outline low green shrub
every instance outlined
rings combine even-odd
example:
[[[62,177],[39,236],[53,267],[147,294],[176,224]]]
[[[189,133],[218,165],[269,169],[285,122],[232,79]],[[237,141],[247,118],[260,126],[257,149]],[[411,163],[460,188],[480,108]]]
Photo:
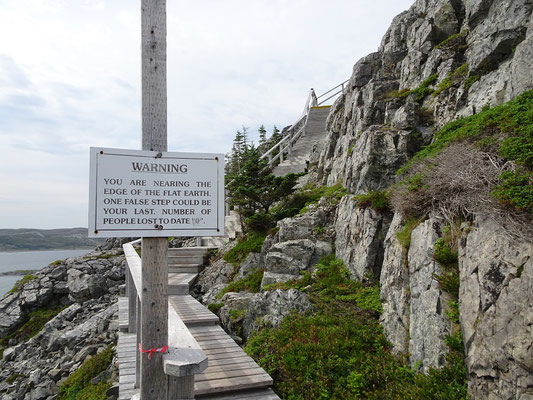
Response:
[[[391,101],[395,99],[405,99],[410,93],[410,89],[406,88],[405,88],[401,90],[394,90],[390,92],[389,92],[384,96],[384,100],[387,101]]]
[[[402,230],[396,233],[396,236],[400,244],[404,249],[408,250],[410,246],[411,240],[411,236],[412,232],[421,222],[421,220],[417,218],[408,218],[405,222]]]
[[[17,379],[22,377],[24,376],[18,373],[15,373],[11,375],[4,381],[6,382],[10,384],[11,384],[17,380]]]
[[[383,99],[386,101],[391,101],[397,99],[404,99],[410,95],[414,95],[414,100],[419,103],[423,101],[426,97],[435,91],[430,87],[435,84],[438,78],[438,74],[434,74],[429,77],[422,82],[417,88],[411,90],[407,88],[400,90],[394,90],[384,95]]]
[[[108,346],[104,351],[88,359],[74,372],[67,378],[59,388],[58,400],[81,400],[79,399],[104,400],[108,397],[105,394],[111,383],[101,383],[97,385],[91,384],[90,380],[108,368],[112,361],[113,357],[113,346]]]
[[[263,233],[254,232],[250,232],[245,236],[239,239],[237,245],[236,245],[224,255],[224,260],[229,263],[238,264],[245,260],[248,255],[253,252],[258,253],[260,252],[264,241],[267,235]]]
[[[415,192],[420,190],[424,188],[425,187],[423,183],[424,178],[424,174],[422,173],[417,173],[413,175],[404,183],[407,187],[407,190],[411,192]]]
[[[83,259],[88,260],[108,259],[116,256],[115,254],[108,252],[103,252],[103,253],[95,255],[92,255],[84,256]]]
[[[469,64],[463,64],[447,75],[439,84],[436,90],[432,93],[433,97],[437,96],[442,92],[464,81],[469,73]]]
[[[447,124],[435,134],[435,141],[421,150],[405,165],[396,172],[401,175],[406,173],[414,166],[424,160],[435,156],[452,143],[459,141],[472,139],[476,140],[482,137],[493,136],[505,136],[517,138],[512,140],[523,144],[519,146],[510,146],[516,151],[510,152],[504,147],[503,153],[514,156],[508,158],[513,160],[528,159],[527,155],[531,150],[533,139],[533,91],[526,91],[514,100],[493,108],[485,108],[480,112],[471,116],[458,119]]]
[[[439,283],[442,290],[455,296],[458,296],[459,292],[460,281],[459,276],[458,270],[449,270],[437,275],[436,273],[435,278]]]
[[[513,207],[518,210],[523,210],[533,214],[533,173],[522,170],[523,171],[505,171],[500,177],[502,182],[493,189],[492,194],[503,203]]]
[[[456,234],[456,230],[446,229],[443,233],[443,237],[437,239],[434,245],[434,259],[442,266],[444,270],[442,274],[436,274],[435,277],[440,284],[441,289],[457,297],[459,293],[459,289],[460,281],[458,263],[458,254],[455,248]]]
[[[381,212],[390,209],[389,195],[387,190],[381,190],[379,191],[371,191],[366,194],[361,194],[354,197],[358,202],[357,206],[360,208],[365,208],[370,207],[377,211]]]
[[[410,94],[414,94],[415,96],[415,101],[420,102],[422,102],[427,96],[432,94],[435,90],[430,87],[435,84],[438,78],[438,74],[434,74],[429,77],[425,80],[424,80],[420,86],[413,90],[408,93]]]
[[[466,90],[469,90],[473,84],[479,80],[480,79],[480,75],[474,74],[472,74],[465,80],[464,85]]]
[[[38,309],[29,313],[26,317],[26,322],[16,330],[7,336],[0,340],[0,347],[6,347],[11,339],[13,339],[18,343],[22,343],[28,340],[40,332],[44,325],[65,308],[61,307],[59,308],[48,308]]]
[[[458,33],[453,34],[437,45],[436,44],[435,49],[453,49],[461,51],[467,50],[464,46],[465,37],[468,35],[468,30],[464,30]]]
[[[16,282],[14,286],[8,293],[9,294],[19,291],[22,287],[22,286],[31,281],[37,279],[37,276],[30,274],[28,275],[26,275],[21,279],[17,281]]]
[[[459,324],[460,323],[459,312],[459,305],[457,301],[450,300],[448,303],[449,305],[449,310],[445,312],[447,316],[451,322],[455,324]]]
[[[458,263],[458,256],[457,252],[453,251],[449,243],[445,242],[444,238],[439,238],[434,245],[434,259],[440,264],[444,266],[454,265]]]
[[[441,369],[431,369],[427,375],[418,374],[408,366],[405,358],[392,355],[380,325],[378,311],[382,310],[379,301],[379,287],[371,284],[367,286],[349,279],[349,273],[341,260],[329,255],[319,261],[314,279],[311,274],[285,285],[302,287],[301,281],[306,280],[306,291],[313,304],[313,311],[303,315],[294,313],[286,317],[278,328],[264,328],[251,336],[245,349],[274,379],[274,387],[277,394],[286,399],[351,399],[362,398],[375,400],[390,399],[466,399],[466,373],[461,357],[450,356],[448,364]]]
[[[355,294],[356,303],[360,308],[369,310],[373,310],[379,313],[383,312],[380,295],[380,289],[378,285],[374,286],[370,286],[362,288]]]
[[[246,310],[244,310],[230,309],[229,312],[230,321],[235,324],[243,319],[246,313]]]
[[[301,291],[305,290],[305,288],[313,283],[313,279],[311,273],[308,271],[303,271],[301,277],[297,278],[284,282],[280,282],[264,286],[264,291],[270,291],[278,289],[285,290],[293,289],[293,288],[297,289]]]
[[[217,313],[224,305],[224,303],[209,303],[207,307],[209,311],[214,312],[212,313]]]
[[[228,292],[238,292],[245,291],[253,293],[258,293],[260,290],[261,283],[264,273],[264,269],[257,269],[245,277],[236,281],[232,282],[221,291],[217,296],[218,299]]]

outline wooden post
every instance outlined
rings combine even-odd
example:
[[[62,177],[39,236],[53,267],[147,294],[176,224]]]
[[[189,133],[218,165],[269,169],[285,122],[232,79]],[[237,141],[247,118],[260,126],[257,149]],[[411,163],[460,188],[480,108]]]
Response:
[[[173,394],[173,399],[180,400],[187,400],[194,399],[194,375],[189,376],[180,377],[174,376],[168,376],[168,391]]]
[[[141,0],[142,40],[142,149],[162,152],[167,151],[167,101],[166,56],[166,0]],[[160,348],[168,344],[168,274],[167,253],[168,243],[166,238],[142,238],[142,273],[141,312],[141,345],[143,349]],[[141,354],[140,376],[141,400],[158,400],[167,399],[168,382],[163,367],[163,355],[155,352],[149,360],[147,354]]]
[[[140,299],[137,295],[136,302],[136,339],[137,343],[142,343],[141,336],[141,304]],[[141,374],[141,365],[140,367],[141,359],[141,355],[138,350],[136,353],[136,375],[135,388],[140,388]]]

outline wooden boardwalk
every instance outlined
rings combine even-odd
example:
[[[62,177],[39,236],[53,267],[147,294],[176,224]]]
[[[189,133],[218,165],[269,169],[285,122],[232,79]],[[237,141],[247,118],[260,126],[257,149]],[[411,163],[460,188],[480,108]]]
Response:
[[[271,377],[248,356],[218,324],[218,317],[212,313],[190,295],[169,295],[169,301],[207,356],[208,360],[208,368],[202,373],[195,376],[195,395],[197,399],[210,400],[248,399],[253,400],[274,400],[280,398],[269,388],[273,382]],[[120,328],[117,354],[119,361],[119,400],[128,400],[140,390],[135,387],[135,364],[137,348],[135,333],[126,333],[127,327],[128,303],[126,298],[119,298],[119,324]]]

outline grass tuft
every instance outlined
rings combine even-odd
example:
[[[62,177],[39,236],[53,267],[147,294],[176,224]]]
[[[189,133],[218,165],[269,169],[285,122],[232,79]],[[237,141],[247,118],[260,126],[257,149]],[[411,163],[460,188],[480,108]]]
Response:
[[[34,275],[29,274],[31,275],[26,275],[21,279],[17,281],[16,282],[14,286],[8,293],[9,294],[14,293],[18,291],[27,283],[38,278]]]
[[[239,265],[251,253],[257,253],[261,252],[262,245],[266,237],[264,233],[250,232],[245,236],[239,239],[237,245],[236,245],[224,255],[224,260],[235,265]]]
[[[355,198],[358,202],[357,206],[360,208],[365,208],[370,207],[377,211],[381,212],[390,209],[389,195],[388,191],[384,190],[378,191],[371,191],[366,194],[357,195]]]
[[[111,385],[110,383],[102,382],[96,385],[90,383],[90,381],[99,374],[107,369],[111,363],[113,358],[113,346],[108,346],[104,351],[88,359],[74,372],[67,378],[59,388],[58,400],[104,400],[107,398],[106,393]]]
[[[416,372],[408,367],[406,358],[393,356],[379,324],[379,314],[381,307],[379,300],[379,287],[374,284],[366,285],[349,279],[349,273],[341,260],[329,255],[317,264],[316,276],[306,275],[299,281],[293,281],[285,285],[303,287],[301,281],[305,280],[307,293],[313,304],[313,311],[303,315],[294,313],[285,318],[277,329],[268,327],[252,334],[245,349],[274,379],[274,387],[277,394],[286,399],[353,399],[362,398],[375,400],[382,399],[444,399],[451,400],[467,398],[466,371],[461,357],[451,353],[448,364],[441,369],[430,370],[427,376]]]
[[[245,277],[236,281],[232,282],[227,286],[217,295],[217,299],[222,298],[226,293],[231,292],[240,292],[245,291],[253,293],[258,293],[260,290],[261,283],[264,273],[264,269],[257,269]]]

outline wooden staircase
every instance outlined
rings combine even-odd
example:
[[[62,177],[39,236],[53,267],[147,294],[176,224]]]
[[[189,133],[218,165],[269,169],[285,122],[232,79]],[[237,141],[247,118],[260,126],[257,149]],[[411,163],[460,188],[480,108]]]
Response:
[[[277,176],[283,176],[290,173],[300,173],[306,170],[312,148],[316,143],[325,139],[326,135],[326,122],[331,106],[310,107],[309,113],[305,127],[305,132],[294,144],[290,153],[284,161],[274,168],[273,173]]]
[[[232,210],[229,215],[225,215],[225,236],[221,237],[208,237],[202,238],[202,246],[209,248],[221,248],[231,240],[235,239],[242,233],[242,229],[239,216],[237,212]]]
[[[190,287],[196,279],[197,275],[204,269],[209,249],[216,246],[203,246],[199,247],[169,249],[168,255],[169,271],[169,301],[208,357],[208,367],[202,374],[195,376],[195,392],[197,400],[205,397],[210,399],[235,398],[263,400],[280,399],[269,387],[273,384],[272,378],[248,356],[244,352],[240,346],[231,339],[219,325],[219,318],[205,307],[189,294]],[[226,232],[230,234],[223,239],[229,240],[228,236],[236,233],[238,216],[235,212],[226,219]]]
[[[245,354],[243,350],[219,325],[219,318],[189,294],[190,287],[204,268],[210,246],[188,248],[174,248],[168,250],[169,278],[169,302],[208,358],[208,367],[202,373],[195,375],[194,390],[196,399],[209,400],[249,399],[254,400],[279,400],[279,397],[269,388],[273,383],[272,379],[252,358]],[[135,386],[135,358],[137,350],[136,333],[128,333],[128,298],[119,298],[119,342],[118,346],[119,366],[119,400],[129,400],[140,391]]]

